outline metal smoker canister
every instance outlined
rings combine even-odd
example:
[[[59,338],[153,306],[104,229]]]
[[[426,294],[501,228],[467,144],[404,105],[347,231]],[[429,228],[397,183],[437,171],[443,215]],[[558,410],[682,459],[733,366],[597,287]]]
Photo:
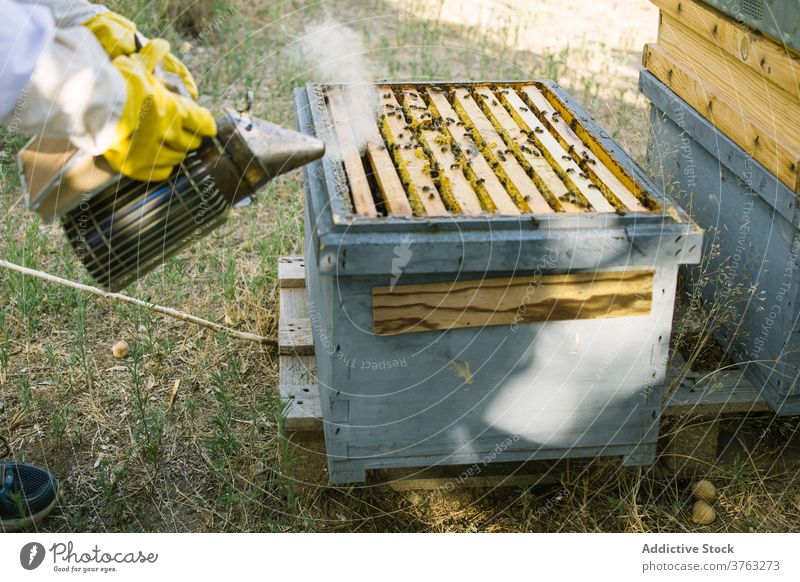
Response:
[[[117,175],[73,201],[69,210],[58,212],[71,245],[95,281],[109,290],[122,289],[158,266],[171,256],[225,222],[229,209],[239,201],[251,195],[273,178],[322,156],[325,148],[322,141],[257,119],[228,112],[217,118],[218,133],[215,138],[205,139],[199,149],[190,153],[167,180],[157,183],[139,182]],[[49,186],[51,197],[64,181],[63,177]]]

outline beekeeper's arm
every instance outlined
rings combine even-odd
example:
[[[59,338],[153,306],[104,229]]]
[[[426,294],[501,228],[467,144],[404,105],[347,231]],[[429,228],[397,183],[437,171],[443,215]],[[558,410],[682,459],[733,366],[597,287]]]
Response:
[[[4,19],[0,34],[0,123],[14,126],[20,133],[67,137],[77,146],[94,154],[103,154],[114,169],[134,178],[144,180],[159,180],[167,177],[188,151],[199,146],[201,137],[214,134],[216,129],[212,115],[192,101],[169,92],[154,75],[154,67],[164,62],[170,46],[164,41],[148,42],[141,53],[118,56],[111,60],[107,51],[90,30],[83,26],[56,27],[56,23],[69,24],[65,15],[40,1],[35,4],[6,0],[0,0],[0,12]]]

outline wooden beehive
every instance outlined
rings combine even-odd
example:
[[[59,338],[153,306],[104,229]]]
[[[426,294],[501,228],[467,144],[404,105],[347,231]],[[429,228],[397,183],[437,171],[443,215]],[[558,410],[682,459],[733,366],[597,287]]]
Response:
[[[651,102],[652,137],[648,146],[648,161],[654,177],[679,201],[690,208],[694,220],[708,230],[704,244],[706,251],[703,266],[692,269],[694,293],[702,297],[712,325],[711,329],[730,357],[741,364],[747,376],[777,414],[784,415],[800,414],[800,220],[797,195],[766,167],[753,160],[751,156],[650,73],[643,70],[640,79],[641,90]]]
[[[702,234],[684,213],[652,186],[628,156],[556,85],[547,82],[388,84],[374,86],[378,112],[354,104],[349,87],[312,85],[294,92],[300,130],[325,139],[329,154],[306,168],[305,246],[306,276],[330,479],[334,483],[364,481],[368,469],[408,467],[567,457],[622,456],[627,464],[646,464],[654,459],[678,264],[698,261]]]

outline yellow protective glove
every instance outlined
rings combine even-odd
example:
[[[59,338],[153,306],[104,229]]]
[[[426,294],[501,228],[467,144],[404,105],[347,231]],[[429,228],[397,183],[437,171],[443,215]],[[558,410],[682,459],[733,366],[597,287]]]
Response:
[[[169,51],[169,44],[160,38],[149,41],[139,52],[128,55],[117,56],[111,63],[121,74],[126,84],[127,98],[123,113],[116,129],[114,145],[103,154],[113,169],[136,180],[155,181],[166,179],[172,171],[184,158],[187,152],[199,147],[202,137],[216,135],[216,125],[213,117],[209,112],[190,99],[171,92],[155,77],[153,71]]]
[[[110,11],[106,11],[97,14],[82,24],[94,34],[111,59],[121,56],[128,56],[136,52],[138,48],[136,39],[137,31],[135,23],[116,13]],[[165,72],[174,74],[180,78],[188,93],[195,100],[198,96],[198,90],[195,80],[185,65],[175,56],[171,53],[167,53],[164,57],[161,67]]]

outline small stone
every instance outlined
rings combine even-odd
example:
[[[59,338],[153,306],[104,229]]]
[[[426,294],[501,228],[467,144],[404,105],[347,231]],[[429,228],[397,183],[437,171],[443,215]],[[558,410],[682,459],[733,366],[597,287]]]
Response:
[[[699,525],[708,525],[713,523],[716,518],[716,513],[713,507],[703,500],[699,500],[693,505],[692,522]]]
[[[714,502],[717,498],[717,489],[709,480],[700,480],[692,485],[692,492],[695,499],[704,501],[710,504]]]
[[[111,349],[113,354],[114,358],[118,359],[125,358],[129,355],[129,346],[127,342],[122,340],[114,344]]]

